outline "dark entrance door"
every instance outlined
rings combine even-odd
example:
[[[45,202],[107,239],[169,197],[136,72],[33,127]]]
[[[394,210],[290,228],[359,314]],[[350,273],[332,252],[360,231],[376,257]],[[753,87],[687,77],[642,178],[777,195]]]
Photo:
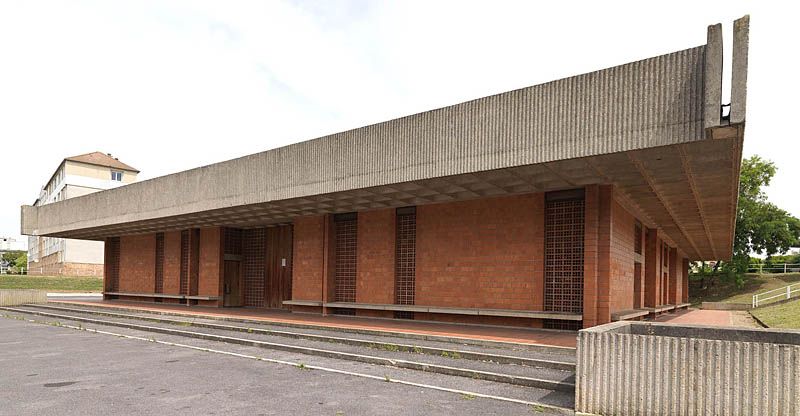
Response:
[[[223,304],[225,307],[242,306],[242,276],[240,272],[240,261],[226,260],[224,263],[224,291]]]
[[[291,299],[292,257],[292,225],[281,225],[262,228],[244,230],[242,234],[243,274],[243,305],[250,307],[277,308],[285,308],[283,301]]]
[[[293,238],[291,225],[285,225],[267,228],[265,238],[266,251],[265,266],[265,291],[264,306],[270,308],[285,308],[283,301],[291,299],[292,261],[292,250]]]

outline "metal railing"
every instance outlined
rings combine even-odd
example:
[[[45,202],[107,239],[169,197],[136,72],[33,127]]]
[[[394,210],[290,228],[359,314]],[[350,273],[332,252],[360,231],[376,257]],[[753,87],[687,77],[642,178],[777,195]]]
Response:
[[[753,264],[748,267],[747,272],[750,273],[756,273],[760,274],[767,273],[781,273],[800,272],[800,263],[778,263],[769,265],[763,264]]]
[[[773,303],[767,301],[776,301],[779,299],[789,299],[800,294],[800,283],[796,283],[784,287],[756,294],[752,298],[752,307],[756,308],[767,303]]]

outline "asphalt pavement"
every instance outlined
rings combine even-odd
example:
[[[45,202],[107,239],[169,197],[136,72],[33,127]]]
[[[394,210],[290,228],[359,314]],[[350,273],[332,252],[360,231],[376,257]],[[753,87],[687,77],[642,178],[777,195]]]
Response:
[[[352,376],[267,362],[132,339],[0,317],[0,415],[100,415],[117,414],[256,415],[525,415],[540,414],[541,410],[527,405]]]

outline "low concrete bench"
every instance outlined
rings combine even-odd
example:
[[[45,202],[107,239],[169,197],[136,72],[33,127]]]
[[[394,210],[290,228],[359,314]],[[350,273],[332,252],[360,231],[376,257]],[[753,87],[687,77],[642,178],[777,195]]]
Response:
[[[581,314],[576,314],[560,312],[522,310],[500,309],[468,308],[441,307],[433,306],[411,305],[382,304],[362,303],[340,302],[330,302],[295,300],[282,302],[286,305],[309,306],[322,306],[330,308],[362,309],[367,310],[397,311],[464,315],[483,316],[515,317],[524,318],[547,319],[579,321],[583,319]]]
[[[612,321],[618,321],[629,320],[649,315],[651,312],[646,309],[631,309],[629,310],[618,311],[611,314]]]
[[[103,292],[104,295],[118,296],[129,297],[139,297],[162,298],[176,299],[195,300],[202,300],[211,301],[218,300],[221,298],[218,296],[211,296],[189,295],[176,295],[172,294],[150,293],[117,292]]]
[[[648,311],[652,314],[655,315],[676,309],[676,305],[660,305],[662,306],[652,307],[641,308]]]

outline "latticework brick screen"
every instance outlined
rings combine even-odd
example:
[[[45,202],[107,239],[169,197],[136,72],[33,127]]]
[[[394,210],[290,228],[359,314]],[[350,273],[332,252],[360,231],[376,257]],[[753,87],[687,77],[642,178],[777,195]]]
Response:
[[[334,276],[335,288],[334,293],[335,301],[340,302],[356,302],[357,248],[357,216],[353,214],[346,214],[344,215],[338,215],[334,218],[335,228],[335,272]]]
[[[156,242],[155,265],[155,293],[163,293],[164,275],[164,233],[156,233]]]
[[[244,230],[242,234],[242,252],[244,259],[244,306],[264,307],[265,302],[264,298],[265,292],[265,267],[266,255],[265,236],[266,232],[264,228]]]
[[[413,305],[415,302],[415,276],[416,254],[416,213],[413,209],[399,209],[397,212],[397,236],[395,248],[396,253],[395,262],[395,300],[396,304],[405,305]]]
[[[585,203],[583,199],[567,199],[547,201],[545,212],[545,283],[544,306],[545,310],[572,313],[583,313],[584,258],[584,217]],[[546,320],[545,327],[557,329],[577,329],[581,323],[577,321],[562,321]]]

